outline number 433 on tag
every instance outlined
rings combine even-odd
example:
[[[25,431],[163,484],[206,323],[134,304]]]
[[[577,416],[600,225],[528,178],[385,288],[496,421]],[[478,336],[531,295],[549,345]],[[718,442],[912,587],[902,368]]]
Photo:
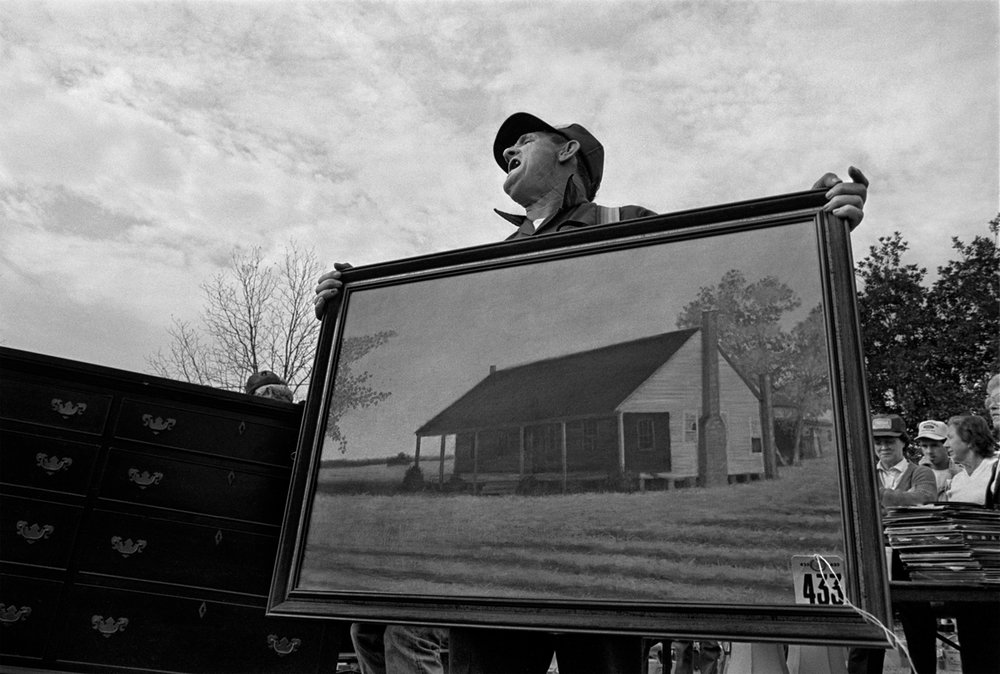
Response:
[[[835,556],[825,556],[822,562],[812,555],[797,555],[792,557],[792,571],[796,604],[836,606],[844,605],[845,599],[843,588],[844,575],[842,558]]]

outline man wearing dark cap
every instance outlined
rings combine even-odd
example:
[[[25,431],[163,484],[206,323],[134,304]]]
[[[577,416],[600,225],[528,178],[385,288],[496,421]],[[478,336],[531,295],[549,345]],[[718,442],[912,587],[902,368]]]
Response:
[[[493,147],[494,159],[507,174],[503,190],[516,202],[525,207],[527,213],[523,216],[495,211],[518,228],[508,239],[538,235],[654,215],[650,210],[635,205],[616,208],[601,207],[592,202],[603,177],[604,149],[594,136],[578,123],[555,128],[529,113],[516,113],[505,121],[498,132]]]
[[[604,147],[586,128],[577,123],[553,126],[533,115],[521,112],[513,114],[501,125],[493,144],[493,159],[507,174],[503,187],[505,192],[527,212],[523,216],[496,211],[517,228],[510,238],[544,235],[653,215],[653,211],[640,206],[604,207],[593,202],[603,177]],[[833,173],[826,173],[812,187],[828,187],[826,210],[846,220],[852,229],[861,222],[867,194],[868,181],[859,169],[852,167],[847,171],[853,182],[843,182]],[[326,302],[338,293],[341,286],[340,272],[351,265],[335,262],[334,269],[319,278],[314,300],[316,314],[319,319],[325,313]]]
[[[248,379],[245,385],[245,392],[249,395],[268,398],[285,401],[290,403],[293,402],[293,395],[286,382],[274,372],[267,370],[262,370],[251,375]]]
[[[526,210],[524,216],[497,212],[517,228],[509,239],[546,235],[653,215],[653,211],[639,206],[603,207],[593,202],[603,177],[604,149],[596,137],[580,124],[552,125],[529,113],[513,113],[500,127],[493,144],[493,158],[506,174],[503,189],[507,195]],[[555,652],[561,674],[640,672],[643,660],[641,637],[603,634],[566,634],[481,628],[451,628],[449,646],[450,674],[481,674],[546,673]],[[853,182],[843,183],[834,173],[826,173],[813,187],[828,187],[826,210],[848,221],[852,229],[861,221],[869,182],[858,169],[848,169]],[[327,304],[341,289],[340,273],[351,265],[337,262],[334,269],[319,278],[314,303],[317,318],[322,318]]]
[[[903,456],[908,439],[903,418],[894,414],[881,414],[872,416],[871,426],[875,450],[878,460],[879,495],[882,506],[918,505],[935,501],[937,492],[937,481],[931,468],[910,462]],[[899,617],[905,632],[911,663],[918,674],[933,674],[935,665],[935,623],[929,608],[919,605],[910,605]],[[883,670],[885,649],[851,648],[849,652],[848,674],[881,674]],[[906,573],[897,553],[892,551],[891,576],[897,580],[906,580]]]
[[[929,468],[909,462],[903,454],[908,438],[903,420],[899,415],[889,415],[875,415],[872,420],[872,431],[878,462],[877,468],[880,482],[880,498],[882,506],[917,505],[935,501],[937,492],[937,484],[934,474]]]

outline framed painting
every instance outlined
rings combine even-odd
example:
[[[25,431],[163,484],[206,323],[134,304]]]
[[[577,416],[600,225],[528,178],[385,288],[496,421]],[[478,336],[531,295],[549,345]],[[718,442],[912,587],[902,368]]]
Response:
[[[884,644],[883,631],[860,613],[888,623],[889,604],[869,429],[848,225],[824,212],[823,191],[809,191],[360,267],[343,272],[344,287],[325,318],[295,461],[268,613],[372,621],[830,644]]]

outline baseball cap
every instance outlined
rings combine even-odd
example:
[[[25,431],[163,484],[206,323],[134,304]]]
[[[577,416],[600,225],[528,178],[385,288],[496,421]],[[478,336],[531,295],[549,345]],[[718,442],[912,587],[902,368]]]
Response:
[[[245,386],[245,392],[251,395],[260,387],[270,384],[275,384],[286,385],[286,382],[274,372],[266,370],[262,370],[251,375],[248,379]]]
[[[886,415],[874,415],[872,418],[872,432],[874,437],[901,437],[905,443],[907,440],[907,435],[905,429],[905,424],[901,416],[894,414]]]
[[[937,441],[943,441],[947,439],[947,425],[942,422],[934,420],[926,420],[919,424],[916,439],[926,438]]]
[[[554,126],[529,113],[519,112],[513,114],[502,123],[494,140],[493,153],[497,163],[506,173],[508,166],[503,156],[504,150],[514,145],[520,136],[535,131],[545,131],[557,133],[580,144],[578,155],[585,164],[590,174],[593,193],[599,188],[603,174],[604,149],[601,143],[584,127],[576,123],[560,126]],[[592,198],[592,194],[587,197]]]

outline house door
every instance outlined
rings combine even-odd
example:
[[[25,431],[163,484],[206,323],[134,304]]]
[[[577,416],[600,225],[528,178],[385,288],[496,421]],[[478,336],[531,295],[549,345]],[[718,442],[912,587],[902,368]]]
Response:
[[[561,430],[559,424],[541,424],[525,427],[525,445],[526,463],[525,470],[529,473],[562,472]]]

